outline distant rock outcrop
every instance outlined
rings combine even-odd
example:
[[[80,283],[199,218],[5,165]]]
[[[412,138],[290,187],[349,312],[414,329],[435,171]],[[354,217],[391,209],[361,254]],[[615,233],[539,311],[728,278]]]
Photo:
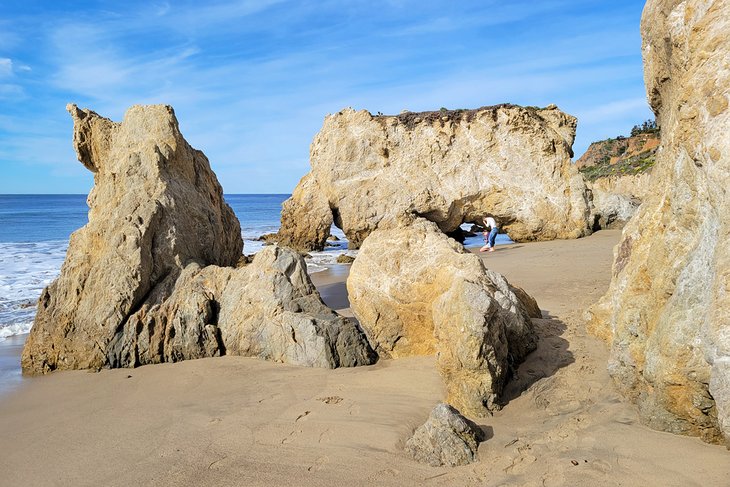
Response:
[[[640,174],[605,177],[600,178],[588,184],[592,194],[593,210],[593,230],[623,228],[635,213],[651,188],[651,173],[638,173]]]
[[[635,174],[650,172],[656,159],[656,153],[660,143],[660,138],[658,130],[650,133],[642,133],[629,137],[618,137],[592,143],[584,154],[576,162],[576,166],[586,178],[591,181],[605,177]]]
[[[307,276],[302,258],[290,250],[270,248],[260,253],[249,266],[234,268],[241,259],[243,245],[238,220],[223,199],[222,190],[203,153],[190,147],[181,134],[171,106],[135,106],[129,109],[121,123],[116,123],[70,104],[68,109],[74,120],[74,144],[80,161],[94,173],[95,186],[89,196],[89,223],[73,234],[59,278],[41,293],[36,319],[22,355],[23,372],[40,374],[52,370],[131,366],[233,353],[304,365],[331,367],[371,363],[375,357],[363,334],[355,324],[339,316],[324,306]]]
[[[622,228],[634,214],[649,189],[649,176],[656,159],[656,154],[660,141],[658,129],[628,137],[620,137],[592,143],[584,155],[575,162],[585,179],[592,194],[593,210],[593,230],[617,228]]]
[[[622,240],[616,249],[612,281],[608,292],[592,312],[591,329],[611,343],[609,370],[623,394],[638,404],[642,420],[652,428],[700,437],[708,442],[730,441],[730,253],[730,196],[726,190],[730,185],[730,71],[727,64],[730,57],[730,0],[648,0],[642,19],[643,50],[648,97],[662,130],[662,142],[650,182],[652,188],[638,212],[624,230]]]
[[[512,367],[522,361],[527,354],[536,348],[537,340],[528,311],[521,300],[526,301],[533,314],[540,312],[534,300],[521,290],[515,291],[500,274],[487,269],[479,258],[442,233],[434,223],[418,218],[412,221],[385,222],[365,240],[351,268],[347,283],[351,306],[380,356],[397,358],[408,356],[437,354],[437,365],[445,381],[448,395],[447,401],[468,414],[481,416],[498,407],[498,400]]]
[[[493,213],[514,241],[576,238],[590,233],[590,212],[585,183],[570,160],[577,120],[553,106],[543,109],[510,105],[501,105],[471,110],[407,113],[396,116],[373,116],[369,112],[347,109],[325,118],[323,127],[312,143],[310,157],[312,171],[303,178],[283,207],[280,243],[302,250],[323,249],[332,221],[345,232],[352,248],[357,248],[382,220],[403,214],[418,215],[436,223],[443,232],[453,232],[464,222],[480,222],[485,213]]]
[[[457,466],[470,464],[478,460],[477,452],[479,443],[485,440],[485,434],[476,424],[461,415],[459,411],[445,403],[439,403],[432,411],[427,421],[415,431],[413,436],[407,440],[405,450],[411,457],[418,461],[435,467],[440,466]]]

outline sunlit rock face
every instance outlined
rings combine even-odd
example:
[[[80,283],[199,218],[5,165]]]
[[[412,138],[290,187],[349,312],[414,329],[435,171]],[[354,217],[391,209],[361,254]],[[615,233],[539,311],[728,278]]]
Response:
[[[243,246],[239,222],[223,198],[222,190],[204,154],[192,148],[183,138],[171,106],[133,106],[120,124],[69,104],[68,109],[74,121],[74,145],[81,163],[94,173],[94,187],[89,196],[89,223],[72,235],[60,276],[41,293],[36,318],[22,355],[23,371],[34,374],[60,369],[98,369],[102,367],[126,367],[233,353],[302,365],[329,367],[370,363],[376,358],[357,324],[340,317],[324,305],[306,273],[306,266],[300,255],[288,249],[267,248],[248,265],[237,268]]]
[[[530,317],[531,312],[540,314],[538,304],[523,291],[512,288],[503,276],[486,268],[479,257],[467,251],[459,244],[442,233],[434,223],[418,218],[384,223],[366,239],[350,270],[347,286],[352,308],[379,355],[392,358],[436,354],[438,367],[446,385],[448,402],[467,414],[481,416],[498,407],[500,395],[511,370],[536,348],[537,340]]]
[[[405,213],[418,215],[436,223],[443,232],[452,232],[463,222],[479,222],[486,213],[493,214],[514,241],[581,237],[589,233],[590,210],[584,180],[570,161],[577,120],[553,106],[543,109],[510,105],[501,105],[471,110],[406,113],[396,116],[373,116],[369,112],[347,109],[326,117],[322,128],[312,142],[310,154],[311,172],[303,178],[283,208],[280,243],[302,250],[322,249],[332,221],[344,231],[352,247],[357,248],[382,220]]]
[[[641,203],[651,189],[651,173],[641,173],[643,174],[617,176],[598,179],[588,184],[592,194],[593,210],[593,229],[618,229],[623,228],[636,212]]]
[[[651,427],[675,433],[697,436],[712,443],[730,438],[730,245],[730,197],[727,192],[730,185],[730,8],[729,0],[648,0],[642,19],[643,50],[648,97],[662,130],[662,139],[651,181],[652,190],[626,229],[615,251],[613,278],[608,293],[592,311],[591,328],[611,344],[609,371],[624,394],[639,406],[642,419]]]

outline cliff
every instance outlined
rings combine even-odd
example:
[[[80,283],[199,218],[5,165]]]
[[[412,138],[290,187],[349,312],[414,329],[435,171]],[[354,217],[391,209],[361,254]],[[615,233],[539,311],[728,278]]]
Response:
[[[652,189],[637,213],[624,230],[622,240],[616,249],[612,281],[608,292],[592,310],[591,329],[610,343],[609,371],[624,395],[637,404],[643,421],[653,428],[699,437],[712,443],[730,439],[730,292],[730,249],[726,244],[730,231],[730,198],[727,193],[730,176],[730,72],[727,61],[730,57],[730,0],[648,0],[642,18],[643,51],[647,94],[663,133],[650,182]]]
[[[619,137],[591,143],[587,151],[575,162],[576,166],[588,181],[593,181],[602,178],[613,176],[632,175],[650,172],[654,164],[660,141],[659,132],[643,133],[630,137]]]

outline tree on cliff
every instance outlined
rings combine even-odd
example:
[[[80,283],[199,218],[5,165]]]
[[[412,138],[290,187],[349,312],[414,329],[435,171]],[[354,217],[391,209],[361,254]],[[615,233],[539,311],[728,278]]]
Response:
[[[630,133],[632,137],[640,134],[647,133],[659,133],[660,129],[654,119],[649,119],[645,121],[640,125],[634,125]]]

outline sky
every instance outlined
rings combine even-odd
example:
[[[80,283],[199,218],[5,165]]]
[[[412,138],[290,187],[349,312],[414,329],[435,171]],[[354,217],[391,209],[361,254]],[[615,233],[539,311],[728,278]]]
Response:
[[[467,108],[506,103],[547,107],[551,102],[579,119],[574,150],[578,158],[593,141],[628,133],[632,126],[653,117],[644,92],[639,25],[643,2],[632,0],[464,0],[456,1],[402,0],[260,0],[166,1],[104,0],[75,1],[2,0],[0,10],[0,193],[87,193],[93,185],[93,177],[77,160],[72,145],[72,122],[64,107],[71,102],[119,122],[131,104],[172,104],[186,140],[206,154],[226,193],[290,193],[301,177],[309,171],[309,146],[326,115],[347,107],[391,114],[409,111]]]

